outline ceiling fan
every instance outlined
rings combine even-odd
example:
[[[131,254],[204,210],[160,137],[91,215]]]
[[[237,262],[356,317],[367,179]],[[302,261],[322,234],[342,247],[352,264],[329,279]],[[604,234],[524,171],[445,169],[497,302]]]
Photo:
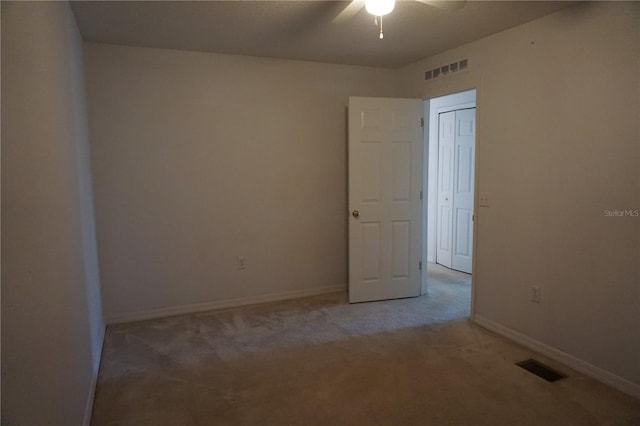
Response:
[[[333,19],[333,23],[339,23],[344,22],[350,19],[358,13],[364,7],[369,13],[375,17],[374,22],[378,25],[380,30],[379,35],[380,40],[384,37],[382,25],[382,17],[392,12],[395,6],[396,0],[353,0]],[[454,11],[462,8],[465,4],[467,0],[412,0],[415,1],[449,11]]]

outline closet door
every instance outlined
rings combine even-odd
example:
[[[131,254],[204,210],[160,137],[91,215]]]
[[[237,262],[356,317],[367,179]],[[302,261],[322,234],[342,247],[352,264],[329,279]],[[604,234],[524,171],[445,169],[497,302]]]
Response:
[[[436,262],[447,267],[471,274],[472,264],[473,229],[475,133],[475,108],[469,108],[439,114],[438,182],[437,233],[437,243]]]
[[[437,221],[436,262],[451,269],[452,265],[453,213],[454,165],[455,111],[439,114],[439,128],[437,189],[437,211],[436,213]]]
[[[472,269],[473,225],[474,189],[475,123],[475,108],[455,111],[455,128],[453,180],[453,219],[451,268],[462,272],[471,273]]]

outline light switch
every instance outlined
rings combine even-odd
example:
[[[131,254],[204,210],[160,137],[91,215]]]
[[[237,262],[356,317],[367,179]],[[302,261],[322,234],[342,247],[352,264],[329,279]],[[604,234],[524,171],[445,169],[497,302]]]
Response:
[[[489,197],[489,193],[485,192],[480,192],[479,197],[479,205],[482,207],[489,207],[490,205]]]

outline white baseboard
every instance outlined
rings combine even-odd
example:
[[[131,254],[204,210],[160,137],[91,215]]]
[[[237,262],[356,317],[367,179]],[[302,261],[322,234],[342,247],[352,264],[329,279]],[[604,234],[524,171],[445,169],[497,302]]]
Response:
[[[105,318],[106,324],[113,324],[151,319],[186,314],[211,310],[222,309],[247,305],[270,302],[289,299],[337,292],[346,291],[346,284],[326,287],[318,287],[309,289],[288,291],[255,296],[224,300],[193,304],[161,308],[128,313],[116,314],[110,315]]]
[[[608,371],[604,370],[574,356],[559,350],[491,320],[476,314],[472,319],[475,323],[500,335],[516,342],[526,347],[542,354],[571,368],[634,397],[640,398],[640,384],[635,383],[623,378]]]
[[[101,349],[97,355],[95,363],[93,367],[91,385],[90,383],[89,393],[87,397],[83,422],[83,426],[90,426],[94,403],[98,377],[103,345],[106,331],[106,325],[103,325],[100,333],[99,340],[101,343],[100,347]]]

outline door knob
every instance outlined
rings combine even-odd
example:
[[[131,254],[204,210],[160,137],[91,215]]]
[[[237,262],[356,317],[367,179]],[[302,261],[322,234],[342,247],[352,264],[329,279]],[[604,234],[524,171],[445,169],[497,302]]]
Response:
[[[358,210],[355,210],[352,212],[352,216],[355,218],[359,218],[360,214]]]

